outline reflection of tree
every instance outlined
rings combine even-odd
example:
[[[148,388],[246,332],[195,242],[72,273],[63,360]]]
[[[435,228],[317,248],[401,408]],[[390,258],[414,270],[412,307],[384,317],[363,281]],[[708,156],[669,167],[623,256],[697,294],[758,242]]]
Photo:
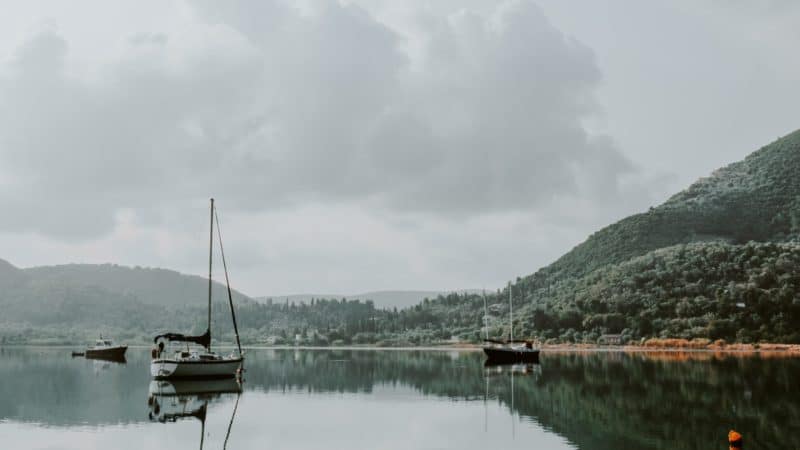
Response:
[[[515,377],[514,409],[519,415],[538,422],[583,448],[600,449],[606,448],[685,449],[714,448],[731,426],[747,435],[752,448],[800,448],[800,437],[781,433],[800,423],[800,395],[793,387],[793,379],[800,368],[800,359],[728,358],[676,361],[651,355],[590,353],[582,354],[543,355],[540,375]],[[482,399],[485,391],[481,355],[464,353],[456,357],[444,352],[301,351],[276,351],[271,359],[250,358],[247,389],[282,390],[301,389],[313,392],[367,392],[376,384],[398,384],[413,387],[424,394],[460,399]],[[510,381],[501,377],[489,379],[489,396],[511,408]]]
[[[544,354],[540,372],[525,376],[515,372],[513,411],[525,420],[534,420],[584,449],[692,449],[719,448],[729,427],[745,434],[749,449],[800,448],[800,437],[786,432],[800,424],[800,393],[795,388],[800,359],[736,358],[705,353],[622,354],[618,353]],[[406,351],[332,351],[254,350],[248,353],[245,391],[288,391],[369,393],[377,386],[406,386],[426,396],[483,401],[487,386],[489,399],[511,408],[510,373],[486,377],[481,353]],[[37,422],[50,425],[122,423],[147,420],[142,413],[143,400],[148,397],[147,356],[133,351],[126,366],[114,366],[95,378],[90,362],[58,357],[58,353],[26,349],[4,349],[0,362],[0,418]],[[196,395],[193,385],[176,385],[176,394]]]

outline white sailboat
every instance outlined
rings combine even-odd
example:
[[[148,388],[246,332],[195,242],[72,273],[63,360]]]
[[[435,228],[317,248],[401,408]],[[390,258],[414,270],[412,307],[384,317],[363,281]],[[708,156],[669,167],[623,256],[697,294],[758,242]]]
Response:
[[[219,227],[219,222],[213,199],[211,199],[209,251],[208,306],[208,326],[204,335],[192,336],[175,333],[167,333],[159,335],[154,338],[155,347],[152,349],[150,369],[151,376],[156,379],[193,378],[229,378],[237,376],[241,371],[244,359],[240,343],[227,268]],[[217,232],[226,280],[229,304],[237,343],[238,353],[232,353],[228,355],[221,355],[211,351],[211,333],[212,265],[214,230],[215,221],[217,225]],[[175,350],[172,354],[165,350],[165,345],[170,342],[186,342],[187,347]],[[190,342],[204,347],[201,349],[191,349],[187,346]]]

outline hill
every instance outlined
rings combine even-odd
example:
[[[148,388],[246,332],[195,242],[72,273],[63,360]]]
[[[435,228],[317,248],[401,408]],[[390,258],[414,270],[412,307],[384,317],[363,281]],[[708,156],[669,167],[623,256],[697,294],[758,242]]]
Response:
[[[172,307],[203,305],[208,293],[208,279],[203,277],[183,274],[172,270],[156,268],[129,267],[112,264],[69,264],[63,265],[35,267],[21,270],[30,280],[38,284],[81,286],[92,286],[121,295],[133,297],[145,304]],[[227,290],[223,284],[213,282],[212,297],[221,300],[227,299]],[[234,302],[250,301],[249,297],[233,289]]]
[[[8,342],[27,342],[43,338],[46,342],[61,343],[80,341],[103,332],[145,341],[157,330],[190,331],[205,328],[205,304],[208,293],[207,279],[163,269],[135,268],[106,264],[101,265],[75,264],[20,269],[0,259],[0,310],[4,311],[0,319],[0,340]],[[215,323],[219,318],[229,322],[227,312],[227,289],[215,281],[212,292],[216,301],[226,303],[215,307],[223,313],[215,315]],[[234,301],[239,305],[245,305],[254,301],[234,290]]]
[[[631,216],[600,230],[549,266],[537,272],[533,277],[542,279],[584,275],[604,265],[623,262],[656,249],[691,242],[705,242],[717,240],[738,244],[754,241],[781,241],[800,232],[800,170],[800,129],[749,155],[745,160],[731,164],[714,172],[711,176],[699,180],[661,205],[643,213]]]
[[[800,134],[798,130],[756,151],[742,161],[731,164],[696,182],[661,205],[603,228],[549,266],[517,281],[513,288],[520,301],[519,326],[521,331],[547,339],[593,342],[602,333],[623,333],[629,338],[653,337],[718,338],[748,342],[763,340],[800,342],[800,235]]]

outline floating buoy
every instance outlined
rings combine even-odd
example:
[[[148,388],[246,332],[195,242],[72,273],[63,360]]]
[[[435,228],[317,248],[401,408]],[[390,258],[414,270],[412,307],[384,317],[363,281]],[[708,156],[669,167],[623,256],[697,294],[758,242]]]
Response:
[[[730,450],[739,449],[743,449],[743,439],[742,435],[734,430],[730,430],[728,434],[729,448]]]

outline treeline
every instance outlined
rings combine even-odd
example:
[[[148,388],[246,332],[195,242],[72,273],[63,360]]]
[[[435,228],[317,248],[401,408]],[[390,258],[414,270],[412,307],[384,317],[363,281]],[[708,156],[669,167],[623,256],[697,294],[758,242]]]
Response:
[[[513,286],[516,336],[535,338],[545,342],[596,343],[602,334],[620,334],[628,342],[650,337],[723,339],[730,342],[800,342],[800,243],[750,243],[739,245],[718,242],[686,244],[658,250],[622,264],[604,267],[583,277],[562,279],[550,284],[532,278],[521,279]],[[322,345],[364,344],[403,345],[428,344],[452,340],[477,342],[482,338],[484,309],[482,296],[473,294],[452,294],[427,300],[411,308],[400,310],[378,310],[369,302],[338,300],[316,300],[309,304],[277,303],[247,306],[242,315],[253,340],[279,335],[278,343]],[[493,337],[508,337],[508,291],[498,291],[488,295],[488,334]]]
[[[596,343],[602,334],[621,334],[629,342],[651,337],[724,339],[729,342],[773,342],[800,343],[800,243],[750,243],[742,245],[722,243],[694,243],[657,250],[622,264],[603,267],[583,277],[560,279],[551,283],[532,277],[518,280],[514,287],[514,329],[516,337],[531,337],[543,342]],[[490,337],[508,337],[508,294],[506,289],[486,295],[488,331],[484,326],[484,301],[481,295],[455,293],[427,300],[405,309],[377,309],[372,301],[337,299],[314,299],[308,304],[275,299],[262,303],[249,302],[236,306],[240,332],[244,344],[341,346],[367,344],[391,346],[428,345],[449,342],[479,342],[487,331]],[[94,338],[99,332],[133,342],[147,343],[155,333],[163,331],[200,332],[205,329],[205,310],[201,307],[166,308],[147,305],[125,298],[106,304],[97,292],[72,292],[64,305],[43,310],[26,322],[0,322],[0,343],[75,343]],[[231,343],[234,339],[227,303],[214,303],[212,333],[217,341]]]

